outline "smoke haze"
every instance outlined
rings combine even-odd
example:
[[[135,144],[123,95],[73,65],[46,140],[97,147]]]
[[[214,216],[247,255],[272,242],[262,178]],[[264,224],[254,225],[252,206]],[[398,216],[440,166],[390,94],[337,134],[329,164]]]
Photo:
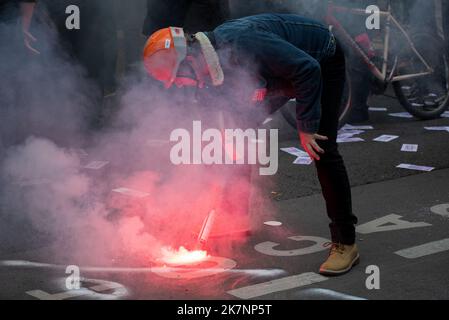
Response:
[[[185,90],[172,90],[167,92],[149,80],[141,69],[125,78],[121,85],[119,106],[109,125],[100,131],[89,130],[89,119],[92,109],[96,108],[98,88],[87,76],[86,70],[74,61],[59,45],[57,34],[51,23],[42,23],[35,26],[33,32],[39,40],[40,56],[31,57],[9,46],[11,39],[2,38],[2,68],[10,71],[2,74],[0,98],[2,102],[2,156],[0,164],[1,243],[6,252],[40,245],[41,241],[49,246],[53,259],[78,263],[101,264],[116,260],[147,264],[158,260],[163,247],[193,246],[204,219],[213,208],[219,212],[214,232],[218,235],[257,227],[270,208],[262,196],[256,178],[251,179],[251,167],[176,166],[172,165],[169,158],[171,145],[169,141],[170,131],[179,128],[191,129],[193,120],[201,120],[205,127],[218,128],[218,106],[226,108],[227,101],[220,101],[220,96],[206,106],[186,103],[196,93]],[[210,243],[207,249],[216,254],[231,255],[241,239],[228,238],[231,240]],[[100,168],[85,167],[93,161],[106,161]],[[2,32],[10,34],[15,27],[1,25]],[[230,124],[234,123],[230,112],[226,112]],[[256,205],[249,208],[249,196]]]

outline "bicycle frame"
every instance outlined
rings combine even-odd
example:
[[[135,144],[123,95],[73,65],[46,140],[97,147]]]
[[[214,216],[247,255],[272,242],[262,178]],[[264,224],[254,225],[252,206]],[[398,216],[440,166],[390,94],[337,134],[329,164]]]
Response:
[[[352,13],[356,15],[361,15],[366,16],[366,11],[361,9],[343,7],[334,5],[332,1],[329,1],[326,20],[329,25],[337,30],[343,38],[352,48],[359,55],[360,55],[369,68],[373,75],[380,81],[385,83],[401,81],[425,76],[433,73],[434,71],[416,48],[408,33],[391,13],[391,6],[389,3],[387,11],[380,11],[380,16],[386,18],[386,29],[384,39],[383,57],[382,70],[379,69],[367,55],[365,52],[346,30],[334,15],[334,12],[339,13]],[[411,74],[398,75],[394,76],[395,70],[396,72],[397,60],[395,63],[389,75],[388,74],[391,30],[391,24],[393,24],[401,33],[405,38],[412,51],[425,67],[427,71]]]

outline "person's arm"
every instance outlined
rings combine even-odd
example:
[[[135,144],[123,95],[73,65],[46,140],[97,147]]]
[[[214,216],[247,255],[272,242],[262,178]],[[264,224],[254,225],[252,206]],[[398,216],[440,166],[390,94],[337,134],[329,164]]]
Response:
[[[26,48],[30,51],[35,54],[40,54],[40,52],[34,48],[33,49],[32,43],[38,41],[30,32],[30,28],[33,16],[36,3],[36,0],[20,0],[21,21],[22,31],[24,38],[24,44]]]
[[[324,153],[315,140],[327,140],[327,138],[317,134],[319,128],[321,115],[321,103],[322,83],[321,68],[319,62],[305,52],[279,37],[273,34],[262,31],[250,31],[240,35],[236,43],[238,52],[244,57],[244,61],[256,61],[262,72],[266,72],[272,77],[289,81],[293,85],[297,104],[296,111],[297,125],[300,135],[301,142],[303,146],[312,158],[319,160],[319,153]]]

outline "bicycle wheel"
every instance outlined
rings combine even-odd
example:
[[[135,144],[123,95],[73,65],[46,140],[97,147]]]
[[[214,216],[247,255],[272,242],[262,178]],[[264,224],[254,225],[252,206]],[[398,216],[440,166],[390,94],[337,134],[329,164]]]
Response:
[[[444,49],[443,40],[428,33],[417,33],[411,37],[416,47],[428,64],[433,68],[434,72],[428,75],[408,80],[394,82],[393,85],[396,96],[403,107],[410,113],[417,118],[424,120],[428,120],[438,118],[447,109],[449,101],[449,71],[448,60]],[[420,72],[423,70],[422,64],[418,58],[407,53],[397,57],[400,62],[399,71],[403,74],[410,74]]]
[[[339,118],[339,129],[344,126],[349,118],[353,104],[352,103],[352,80],[350,74],[350,73],[347,69],[346,74],[346,78],[344,90],[342,98],[342,101],[340,105]]]
[[[350,76],[348,70],[346,73],[346,80],[342,100],[339,111],[339,129],[346,124],[351,112],[352,104],[352,85]],[[294,100],[290,100],[289,102],[280,109],[280,112],[286,122],[292,127],[296,129],[297,128],[296,119],[296,103]]]

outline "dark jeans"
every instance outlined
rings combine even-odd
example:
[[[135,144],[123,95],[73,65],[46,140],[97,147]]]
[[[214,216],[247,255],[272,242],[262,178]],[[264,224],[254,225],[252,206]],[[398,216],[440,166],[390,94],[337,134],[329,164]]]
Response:
[[[328,137],[329,141],[318,141],[319,145],[323,148],[326,154],[320,155],[321,160],[315,162],[316,167],[327,209],[327,213],[331,221],[330,226],[332,241],[336,243],[341,243],[347,245],[351,245],[355,243],[355,225],[357,222],[357,218],[352,211],[352,202],[350,185],[345,165],[342,157],[339,152],[337,141],[339,117],[339,110],[343,93],[346,74],[346,66],[344,53],[338,42],[335,55],[321,64],[321,68],[323,80],[323,88],[321,104],[321,118],[319,132],[317,133]],[[290,99],[282,97],[269,97],[265,103],[265,107],[268,113],[273,113],[284,105]]]
[[[320,141],[319,145],[324,149],[325,153],[320,156],[321,160],[315,162],[320,183],[322,188],[322,192],[326,202],[327,213],[331,221],[330,226],[332,241],[347,245],[351,245],[355,243],[355,226],[357,219],[352,210],[351,189],[344,161],[338,150],[337,138],[339,114],[339,110],[342,98],[345,80],[345,56],[339,44],[335,54],[321,65],[323,79],[324,83],[322,97],[322,111],[319,134],[329,137],[329,141]]]

